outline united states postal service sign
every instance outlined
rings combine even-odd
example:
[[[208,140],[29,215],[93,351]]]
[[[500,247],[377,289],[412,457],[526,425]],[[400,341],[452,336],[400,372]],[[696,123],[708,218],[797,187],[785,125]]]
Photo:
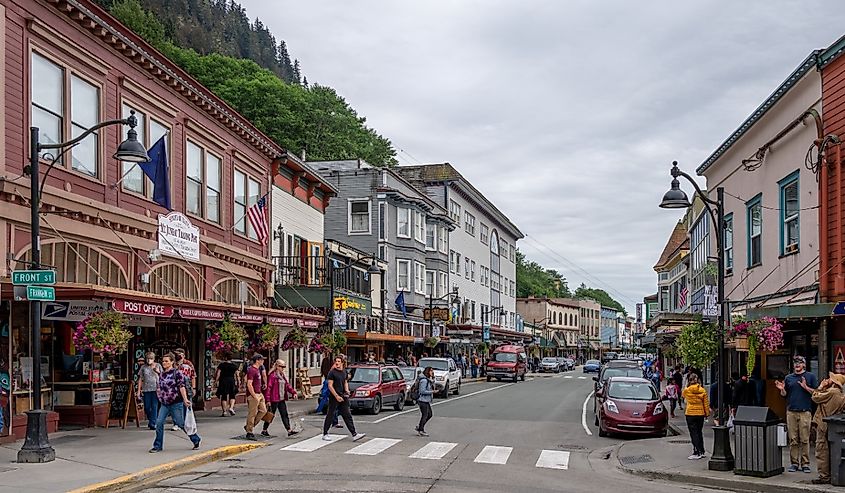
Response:
[[[199,228],[193,225],[187,217],[181,213],[174,211],[166,215],[158,215],[158,248],[163,254],[180,258],[197,261],[200,261],[200,237]]]

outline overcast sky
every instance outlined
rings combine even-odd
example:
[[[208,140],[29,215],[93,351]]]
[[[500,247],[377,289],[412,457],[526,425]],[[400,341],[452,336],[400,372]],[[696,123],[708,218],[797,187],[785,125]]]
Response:
[[[678,160],[690,174],[814,49],[827,47],[845,33],[845,13],[839,1],[606,1],[443,0],[411,1],[365,0],[347,1],[241,0],[251,19],[260,18],[299,61],[309,82],[333,86],[375,129],[393,141],[402,165],[449,161],[528,236],[517,245],[531,259],[562,272],[572,288],[582,283],[607,290],[633,313],[633,304],[657,290],[653,267],[680,213],[656,207],[669,185],[671,160]]]

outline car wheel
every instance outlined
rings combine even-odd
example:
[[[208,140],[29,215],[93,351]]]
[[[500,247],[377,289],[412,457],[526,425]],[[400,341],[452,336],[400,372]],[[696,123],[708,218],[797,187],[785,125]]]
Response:
[[[599,422],[598,431],[598,436],[601,437],[608,437],[608,433],[603,430],[600,423]]]
[[[370,410],[370,414],[374,415],[378,415],[381,410],[382,406],[382,403],[381,396],[377,395],[374,400],[374,402],[373,406]]]
[[[487,382],[491,382],[492,381],[492,377],[491,376],[487,376],[486,379]]]
[[[400,394],[400,395],[395,404],[394,405],[394,410],[398,411],[402,411],[404,408],[406,400],[406,398],[404,394]]]
[[[459,379],[456,387],[453,393],[454,395],[458,395],[460,394],[461,380]]]

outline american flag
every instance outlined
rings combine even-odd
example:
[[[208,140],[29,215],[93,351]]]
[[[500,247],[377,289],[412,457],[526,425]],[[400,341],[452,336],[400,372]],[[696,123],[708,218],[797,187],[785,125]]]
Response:
[[[688,291],[687,287],[683,287],[679,293],[678,296],[678,307],[681,308],[685,307],[687,305],[687,301]]]
[[[258,199],[257,203],[250,207],[247,212],[248,219],[258,238],[261,243],[265,243],[269,235],[267,223],[266,204],[266,195]]]

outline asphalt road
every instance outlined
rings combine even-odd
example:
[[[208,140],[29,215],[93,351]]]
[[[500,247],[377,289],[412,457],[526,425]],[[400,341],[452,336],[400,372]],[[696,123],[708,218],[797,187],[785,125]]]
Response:
[[[592,389],[592,379],[578,371],[533,378],[518,383],[482,382],[463,385],[460,395],[434,401],[434,417],[426,427],[431,437],[419,437],[412,431],[420,416],[415,407],[402,412],[384,411],[378,416],[355,414],[357,431],[368,434],[363,440],[353,443],[345,429],[330,431],[338,439],[330,443],[320,440],[322,416],[309,416],[300,421],[303,431],[296,439],[274,438],[267,447],[235,458],[207,465],[188,474],[167,480],[145,491],[160,493],[182,493],[206,491],[387,492],[595,492],[598,487],[607,491],[646,492],[711,491],[704,489],[645,480],[619,471],[606,459],[608,452],[621,439],[599,438],[593,425],[592,400],[587,401],[585,420],[583,409]]]

